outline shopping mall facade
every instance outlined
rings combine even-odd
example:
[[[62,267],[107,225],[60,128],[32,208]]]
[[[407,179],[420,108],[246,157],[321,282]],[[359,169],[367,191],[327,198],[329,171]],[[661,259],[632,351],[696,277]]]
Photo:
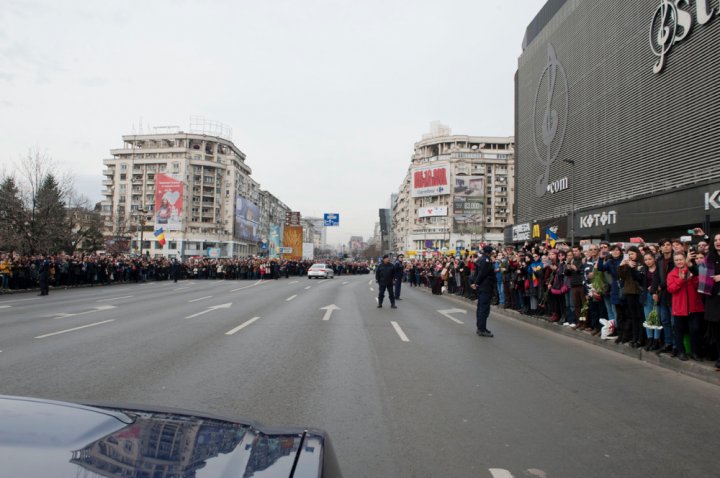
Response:
[[[637,236],[651,242],[661,237],[682,235],[688,228],[701,227],[717,230],[720,225],[720,20],[720,0],[631,0],[549,0],[527,29],[515,79],[516,98],[515,149],[516,171],[515,226],[506,229],[506,242],[544,239],[548,228],[564,239],[607,238],[614,241],[625,241]]]

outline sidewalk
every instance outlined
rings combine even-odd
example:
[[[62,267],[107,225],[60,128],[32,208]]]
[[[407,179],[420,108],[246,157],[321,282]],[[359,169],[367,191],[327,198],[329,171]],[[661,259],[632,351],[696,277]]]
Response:
[[[593,336],[588,332],[565,327],[558,323],[552,323],[541,317],[528,316],[511,309],[504,309],[497,306],[491,306],[491,313],[510,319],[517,320],[578,340],[648,363],[716,385],[720,386],[720,372],[715,370],[714,362],[710,361],[697,362],[690,360],[683,362],[666,354],[657,355],[653,352],[647,352],[640,348],[635,349],[626,344],[615,344],[613,340],[602,340],[599,336]],[[446,298],[468,305],[476,306],[476,302],[456,295],[444,294]],[[430,293],[429,289],[420,286],[420,289]]]

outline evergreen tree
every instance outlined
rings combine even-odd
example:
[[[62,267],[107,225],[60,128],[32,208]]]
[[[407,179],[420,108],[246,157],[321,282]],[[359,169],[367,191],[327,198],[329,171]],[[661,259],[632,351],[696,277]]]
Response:
[[[68,224],[62,190],[53,174],[48,174],[44,178],[33,202],[34,207],[31,218],[31,252],[47,254],[59,252],[69,235]]]
[[[22,239],[26,232],[26,226],[27,218],[20,191],[13,177],[6,177],[0,184],[0,250],[9,251],[21,250],[22,246]]]

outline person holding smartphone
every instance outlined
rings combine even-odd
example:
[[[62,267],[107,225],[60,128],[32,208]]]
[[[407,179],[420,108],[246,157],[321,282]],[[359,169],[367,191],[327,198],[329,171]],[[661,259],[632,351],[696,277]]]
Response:
[[[691,346],[690,357],[694,360],[700,361],[699,353],[700,345],[700,334],[704,312],[704,308],[701,296],[698,292],[699,277],[690,270],[691,261],[684,253],[676,252],[673,256],[675,267],[667,276],[667,288],[672,297],[673,330],[675,347],[671,355],[687,362],[688,358],[684,345],[684,334],[689,330]]]
[[[642,323],[644,316],[641,303],[646,297],[641,296],[641,289],[640,284],[644,282],[644,275],[640,250],[635,246],[630,246],[626,254],[626,258],[621,263],[618,269],[619,278],[623,280],[623,289],[625,301],[625,314],[631,333],[631,347],[635,348],[640,347],[645,345],[645,338],[642,332]]]

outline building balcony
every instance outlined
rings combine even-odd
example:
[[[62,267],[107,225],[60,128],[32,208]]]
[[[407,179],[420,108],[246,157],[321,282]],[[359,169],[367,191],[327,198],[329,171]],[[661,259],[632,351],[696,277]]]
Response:
[[[103,180],[102,183],[103,186],[112,186],[114,182],[113,180]]]
[[[105,176],[114,176],[114,169],[104,169],[102,173]]]

